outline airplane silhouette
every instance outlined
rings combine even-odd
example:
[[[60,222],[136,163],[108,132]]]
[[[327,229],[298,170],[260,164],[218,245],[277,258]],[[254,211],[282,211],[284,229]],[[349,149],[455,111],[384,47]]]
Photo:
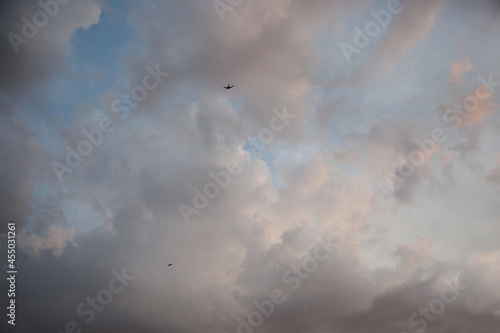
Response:
[[[229,85],[228,83],[228,85],[224,87],[224,88],[229,90],[230,89],[234,87],[234,85]]]
[[[172,266],[174,264],[171,263],[166,266]]]

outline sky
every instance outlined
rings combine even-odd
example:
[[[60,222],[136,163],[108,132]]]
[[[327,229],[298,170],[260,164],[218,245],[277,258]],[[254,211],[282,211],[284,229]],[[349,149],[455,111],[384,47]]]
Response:
[[[155,0],[5,0],[0,4],[0,222],[2,332],[287,333],[500,333],[500,132],[499,1],[493,0]]]

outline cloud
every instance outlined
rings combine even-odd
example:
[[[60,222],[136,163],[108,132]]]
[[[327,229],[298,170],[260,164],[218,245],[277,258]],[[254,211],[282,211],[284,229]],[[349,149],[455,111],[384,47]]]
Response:
[[[377,43],[370,44],[370,49],[363,52],[369,52],[362,65],[355,68],[348,76],[343,78],[341,82],[335,83],[334,87],[345,85],[354,86],[365,84],[368,80],[372,79],[377,75],[386,75],[393,66],[406,57],[412,49],[426,38],[439,21],[439,13],[445,8],[445,0],[436,1],[426,0],[415,2],[401,2],[402,10],[399,14],[393,16],[390,23],[387,28],[387,32],[380,37]],[[360,25],[363,26],[367,23]]]
[[[72,242],[74,235],[74,229],[69,229],[67,230],[60,227],[55,226],[51,226],[47,232],[47,235],[44,237],[40,237],[33,234],[20,233],[19,238],[19,247],[29,253],[33,255],[38,255],[41,251],[48,250],[52,250],[52,253],[56,256],[60,256],[67,242]]]
[[[84,332],[236,332],[239,320],[258,310],[254,303],[268,300],[274,288],[282,290],[286,298],[257,330],[264,332],[385,332],[410,330],[409,316],[441,296],[443,288],[453,281],[467,283],[467,288],[437,319],[428,321],[427,332],[442,332],[461,329],[492,330],[498,326],[498,248],[493,245],[498,213],[484,184],[496,184],[496,164],[488,176],[473,179],[476,186],[454,187],[469,179],[461,174],[460,152],[475,163],[475,152],[489,151],[488,122],[496,117],[494,100],[483,101],[456,130],[459,142],[447,126],[450,142],[440,143],[394,194],[389,204],[378,199],[376,194],[385,182],[384,172],[394,172],[399,155],[408,158],[438,125],[433,119],[447,99],[428,98],[441,93],[420,79],[436,72],[446,94],[453,95],[452,85],[480,66],[473,54],[459,55],[443,50],[442,60],[422,65],[426,72],[388,85],[376,75],[404,66],[431,35],[449,23],[449,10],[458,9],[443,1],[404,2],[405,8],[366,54],[365,68],[335,79],[336,90],[324,84],[318,37],[328,27],[337,32],[356,24],[360,16],[373,10],[374,2],[362,1],[353,6],[345,1],[314,0],[248,1],[234,8],[221,23],[211,1],[126,1],[116,9],[131,33],[115,55],[96,42],[96,58],[110,57],[119,63],[102,90],[86,80],[98,64],[86,64],[89,74],[74,100],[74,109],[61,112],[63,120],[49,119],[25,106],[42,102],[44,106],[61,103],[52,91],[54,81],[77,82],[70,69],[79,63],[77,30],[108,23],[114,3],[88,0],[69,4],[14,57],[7,38],[0,43],[5,61],[0,65],[2,114],[0,118],[0,203],[5,220],[18,219],[18,258],[17,331],[62,331],[68,321],[75,321]],[[170,74],[126,120],[114,122],[115,129],[60,185],[50,165],[65,158],[64,145],[74,147],[82,138],[82,129],[91,129],[109,112],[113,100],[143,81],[146,66],[158,65]],[[232,161],[243,170],[186,226],[177,206],[192,202],[195,191],[212,180],[210,172],[221,172]],[[123,268],[136,278],[88,323],[76,311],[79,305],[108,286],[114,271]],[[339,247],[295,288],[282,274],[296,274],[319,236],[335,239]],[[297,117],[258,154],[247,147],[248,138],[269,125],[274,110],[285,108]],[[4,3],[2,30],[19,29],[20,16],[33,14],[37,2]],[[37,121],[51,121],[61,141],[49,148]],[[441,221],[423,221],[432,209],[438,211],[449,193],[449,203]],[[478,202],[464,202],[455,194],[468,194]],[[410,80],[412,95],[400,94]],[[457,263],[449,259],[449,252],[459,253]],[[221,87],[228,83],[236,85],[228,92]],[[481,46],[494,44],[484,36]],[[481,23],[481,15],[470,18]]]
[[[493,185],[498,186],[496,185],[500,185],[500,155],[499,158],[496,162],[496,166],[495,166],[490,170],[486,176],[486,181],[487,181]]]
[[[20,100],[35,89],[39,89],[64,67],[64,57],[71,53],[71,37],[78,28],[86,29],[92,25],[98,23],[101,11],[100,0],[81,2],[71,2],[66,5],[60,5],[58,13],[49,19],[47,24],[37,29],[37,33],[25,43],[18,45],[19,53],[15,52],[13,45],[8,38],[2,38],[0,45],[2,57],[0,68],[0,74],[2,78],[0,82],[0,89],[11,94],[11,97]],[[22,18],[26,17],[28,21],[32,22],[34,14],[38,12],[45,13],[37,2],[25,0],[23,1],[7,1],[3,3],[2,16],[0,28],[1,33],[4,37],[11,32],[23,37],[23,28],[25,24]]]
[[[457,84],[465,82],[463,81],[465,80],[461,77],[466,73],[473,69],[473,65],[469,58],[468,57],[461,60],[459,60],[453,63],[450,69],[449,74],[449,80],[450,84]]]

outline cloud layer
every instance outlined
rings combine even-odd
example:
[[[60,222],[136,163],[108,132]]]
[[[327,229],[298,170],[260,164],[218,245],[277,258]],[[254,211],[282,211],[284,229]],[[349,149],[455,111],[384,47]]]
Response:
[[[9,38],[1,38],[0,87],[0,168],[2,231],[7,233],[7,221],[17,221],[16,328],[1,320],[2,332],[62,332],[67,327],[93,332],[352,332],[496,332],[500,327],[500,268],[498,188],[500,181],[498,141],[498,47],[495,39],[500,28],[496,1],[483,0],[472,6],[464,1],[400,1],[401,10],[349,63],[338,45],[343,41],[355,45],[356,26],[365,29],[376,13],[396,5],[390,1],[273,1],[96,1],[46,1],[59,10],[27,42],[14,46]],[[36,1],[8,1],[2,4],[0,29],[5,37],[11,32],[23,37],[24,17],[31,21],[42,8]],[[192,208],[188,225],[179,205]],[[80,155],[82,162],[70,167],[72,159],[70,151]],[[54,161],[65,170],[58,178]],[[152,72],[169,72],[159,80]],[[228,83],[236,85],[229,91],[221,88]],[[140,88],[157,81],[154,89]],[[10,287],[3,279],[2,291]]]

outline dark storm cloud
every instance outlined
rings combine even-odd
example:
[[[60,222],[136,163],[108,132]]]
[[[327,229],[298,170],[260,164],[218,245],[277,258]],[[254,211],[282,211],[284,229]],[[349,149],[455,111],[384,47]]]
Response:
[[[11,100],[21,101],[37,89],[43,88],[43,83],[52,79],[62,64],[64,57],[68,55],[70,49],[68,44],[71,34],[79,27],[87,27],[95,21],[95,12],[93,7],[98,5],[99,1],[89,1],[84,3],[72,2],[62,5],[58,5],[58,9],[54,11],[54,16],[47,15],[37,1],[30,0],[14,1],[8,0],[2,2],[0,30],[2,37],[0,41],[0,89],[9,94]],[[47,20],[40,22],[39,27],[35,26],[33,16],[37,13],[43,13]],[[8,38],[10,33],[17,35],[16,39]],[[18,44],[18,38],[23,38],[23,43]],[[35,29],[30,30],[30,26]]]
[[[95,13],[90,12],[89,15],[81,15],[85,11],[79,11],[80,18],[71,22],[71,18],[80,8],[68,4],[65,15],[56,16],[50,20],[46,26],[39,29],[37,34],[26,44],[20,45],[20,50],[17,54],[7,36],[11,31],[22,35],[23,17],[32,18],[33,14],[41,10],[36,1],[4,1],[2,4],[0,29],[2,36],[0,40],[0,88],[2,92],[1,109],[2,114],[1,119],[2,132],[1,137],[1,176],[0,181],[5,189],[2,193],[2,209],[5,221],[14,219],[22,223],[30,212],[30,199],[36,180],[47,178],[48,174],[45,164],[50,155],[38,141],[32,130],[28,129],[25,120],[29,119],[27,112],[21,105],[28,101],[38,101],[44,105],[43,91],[46,83],[52,79],[60,67],[62,61],[68,50],[69,35],[79,26],[85,26],[94,19]],[[59,29],[56,35],[62,39],[57,40],[49,33],[49,29]],[[64,14],[62,6],[59,14]]]

